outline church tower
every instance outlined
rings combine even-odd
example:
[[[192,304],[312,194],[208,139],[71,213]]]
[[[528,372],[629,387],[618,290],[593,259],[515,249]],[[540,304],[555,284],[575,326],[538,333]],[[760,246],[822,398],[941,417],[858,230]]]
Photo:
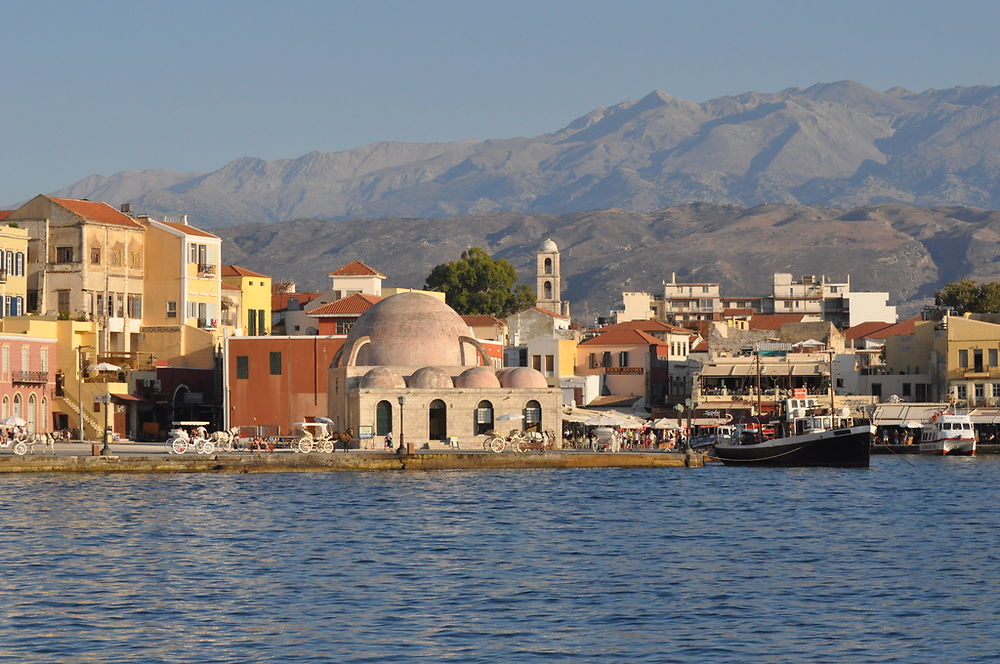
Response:
[[[560,254],[557,246],[553,240],[546,238],[537,254],[536,261],[536,306],[560,315],[569,316],[569,303],[561,300]]]

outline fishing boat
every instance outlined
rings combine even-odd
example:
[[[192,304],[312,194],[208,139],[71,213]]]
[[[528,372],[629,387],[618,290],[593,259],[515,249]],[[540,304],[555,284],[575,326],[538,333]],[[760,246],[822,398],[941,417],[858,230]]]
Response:
[[[787,399],[785,405],[786,416],[783,421],[767,423],[773,427],[773,437],[769,437],[767,425],[737,425],[737,435],[715,442],[715,457],[727,465],[752,465],[794,467],[815,466],[838,467],[868,467],[870,462],[870,449],[875,427],[870,424],[855,424],[846,408],[836,412],[821,412],[814,399]]]
[[[923,424],[919,446],[920,454],[975,456],[977,443],[976,433],[968,413],[961,414],[952,409],[937,412],[930,421]]]

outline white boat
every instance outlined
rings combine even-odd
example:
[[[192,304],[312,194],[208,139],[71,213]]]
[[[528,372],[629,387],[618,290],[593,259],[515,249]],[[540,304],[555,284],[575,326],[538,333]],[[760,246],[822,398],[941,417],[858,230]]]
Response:
[[[920,454],[954,455],[975,456],[977,440],[975,430],[968,414],[961,414],[951,411],[942,411],[931,417],[931,422],[923,423],[919,448]]]

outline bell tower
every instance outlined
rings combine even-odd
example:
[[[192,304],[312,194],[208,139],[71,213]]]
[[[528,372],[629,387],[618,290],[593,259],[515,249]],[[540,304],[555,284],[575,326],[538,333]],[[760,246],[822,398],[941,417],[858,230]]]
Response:
[[[537,253],[536,260],[536,306],[554,313],[569,316],[569,304],[561,301],[560,253],[556,244],[552,239],[546,239]]]

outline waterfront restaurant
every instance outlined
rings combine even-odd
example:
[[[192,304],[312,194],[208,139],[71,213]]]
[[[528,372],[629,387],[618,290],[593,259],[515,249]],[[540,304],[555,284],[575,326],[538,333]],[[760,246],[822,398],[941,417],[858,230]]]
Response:
[[[392,433],[393,445],[413,444],[416,449],[479,446],[489,430],[505,433],[513,429],[561,432],[561,390],[548,385],[544,376],[534,368],[520,367],[495,370],[488,351],[454,310],[438,298],[412,291],[383,299],[366,311],[353,326],[329,371],[329,415],[340,429],[351,427],[361,448],[383,449],[386,435]]]

